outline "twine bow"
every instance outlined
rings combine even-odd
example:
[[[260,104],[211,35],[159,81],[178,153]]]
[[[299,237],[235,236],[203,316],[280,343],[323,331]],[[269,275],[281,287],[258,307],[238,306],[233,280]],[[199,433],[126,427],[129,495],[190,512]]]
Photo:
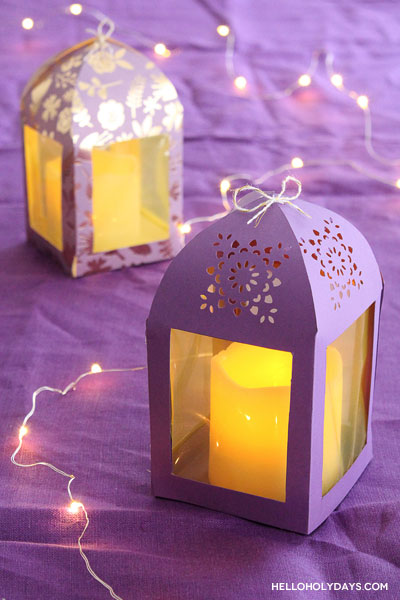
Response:
[[[302,188],[301,182],[293,176],[287,176],[282,182],[281,190],[279,194],[269,193],[257,187],[250,185],[246,185],[236,189],[233,192],[233,201],[235,208],[242,212],[252,213],[255,212],[257,213],[246,222],[249,224],[256,220],[255,228],[257,227],[261,219],[269,208],[275,203],[284,204],[288,204],[310,219],[311,217],[297,205],[293,201],[300,196]],[[237,196],[243,191],[256,191],[263,200],[257,205],[250,208],[243,207],[239,204],[240,200]],[[289,181],[292,181],[297,184],[297,192],[292,196],[285,196],[286,186]]]
[[[115,27],[115,23],[108,17],[99,13],[96,15],[99,20],[97,30],[91,29],[85,29],[89,33],[93,33],[97,37],[100,48],[104,48],[103,47],[114,31]]]

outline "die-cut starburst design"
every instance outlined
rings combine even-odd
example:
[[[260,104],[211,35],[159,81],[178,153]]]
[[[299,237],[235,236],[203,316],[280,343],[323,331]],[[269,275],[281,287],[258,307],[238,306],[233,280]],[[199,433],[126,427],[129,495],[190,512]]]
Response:
[[[248,312],[259,320],[261,324],[267,321],[273,325],[278,308],[274,305],[273,290],[281,285],[283,281],[276,275],[277,271],[285,260],[289,259],[289,253],[280,242],[276,247],[271,246],[261,247],[255,239],[250,241],[246,246],[242,245],[230,234],[225,237],[220,233],[216,242],[214,242],[216,263],[205,268],[212,281],[206,291],[200,295],[201,302],[200,309],[207,310],[213,314],[219,309],[231,308],[234,315],[238,317]]]
[[[299,244],[304,254],[310,254],[319,269],[319,273],[321,277],[326,278],[331,293],[330,298],[334,306],[334,310],[338,310],[342,305],[342,301],[347,297],[349,298],[354,290],[360,289],[364,283],[362,279],[362,271],[354,260],[353,252],[353,248],[345,243],[344,237],[341,231],[341,227],[331,217],[324,220],[320,227],[313,229],[308,241],[301,236]]]

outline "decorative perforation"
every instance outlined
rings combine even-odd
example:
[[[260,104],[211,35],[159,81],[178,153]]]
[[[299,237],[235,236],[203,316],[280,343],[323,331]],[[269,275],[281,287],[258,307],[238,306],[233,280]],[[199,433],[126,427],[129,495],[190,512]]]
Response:
[[[334,310],[338,310],[341,307],[343,299],[351,296],[352,291],[359,290],[364,283],[362,279],[362,273],[354,259],[352,246],[346,244],[341,231],[341,227],[331,218],[325,219],[322,224],[318,229],[313,229],[312,236],[308,240],[300,238],[299,244],[304,254],[309,253],[318,266],[320,276],[327,280],[331,294],[330,298],[334,305]]]
[[[278,310],[274,305],[273,290],[281,285],[282,281],[277,275],[283,262],[289,259],[288,249],[284,248],[281,242],[276,247],[270,246],[260,247],[256,239],[251,240],[245,247],[229,233],[225,238],[220,232],[218,238],[214,243],[216,263],[207,267],[206,271],[212,280],[204,293],[200,294],[201,301],[200,310],[208,309],[213,315],[217,310],[226,308],[231,309],[235,317],[239,317],[245,313],[249,313],[258,319],[260,323],[268,322],[273,324]]]

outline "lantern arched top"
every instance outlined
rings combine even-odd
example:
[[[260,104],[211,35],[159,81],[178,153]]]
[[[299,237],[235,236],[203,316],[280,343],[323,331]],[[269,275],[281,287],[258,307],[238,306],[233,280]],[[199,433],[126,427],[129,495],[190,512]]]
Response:
[[[317,331],[328,339],[333,339],[350,324],[375,300],[382,283],[378,265],[366,240],[356,228],[343,218],[326,208],[300,200],[299,205],[311,218],[288,206],[274,205],[269,208],[257,226],[247,223],[248,215],[235,210],[196,236],[181,252],[168,269],[154,300],[149,319],[175,328],[207,335],[211,330],[216,338],[235,340],[257,345],[281,348],[293,348],[298,338],[311,339]]]
[[[62,52],[45,63],[33,76],[26,86],[22,96],[21,107],[23,123],[67,146],[72,145],[75,149],[75,154],[85,155],[94,146],[104,146],[111,143],[137,138],[150,137],[167,133],[173,137],[181,134],[183,111],[174,85],[149,58],[123,43],[108,38],[101,46],[97,38],[93,38]]]

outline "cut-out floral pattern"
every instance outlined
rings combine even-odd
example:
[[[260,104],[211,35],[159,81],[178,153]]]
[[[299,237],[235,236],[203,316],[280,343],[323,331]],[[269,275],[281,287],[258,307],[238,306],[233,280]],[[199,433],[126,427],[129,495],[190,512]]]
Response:
[[[64,72],[68,72],[78,67],[82,64],[82,55],[73,55],[68,59],[61,63],[61,71]]]
[[[158,135],[162,132],[162,128],[159,126],[154,126],[152,118],[149,114],[144,119],[142,123],[141,123],[136,120],[132,120],[132,127],[133,131],[137,137],[143,137],[154,136]]]
[[[171,82],[162,74],[153,74],[152,78],[154,82],[152,86],[154,96],[160,99],[165,102],[169,102],[177,99],[177,93],[175,88]]]
[[[56,94],[52,94],[43,101],[43,105],[42,118],[46,122],[53,119],[57,116],[58,110],[61,104],[61,100]]]
[[[123,142],[128,141],[134,138],[134,137],[133,133],[126,133],[124,132],[115,138],[116,142]]]
[[[59,72],[55,74],[55,87],[58,88],[65,89],[69,87],[74,86],[76,83],[77,77],[77,73],[65,72],[66,73],[60,72]]]
[[[126,100],[126,104],[131,110],[131,115],[133,119],[136,117],[136,110],[142,106],[142,99],[146,81],[144,77],[138,74],[133,80],[128,92]]]
[[[86,60],[95,72],[99,74],[110,73],[114,71],[117,66],[125,69],[132,70],[133,66],[127,61],[123,59],[127,49],[121,48],[113,53],[110,48],[101,48],[97,51],[91,52],[87,55]]]
[[[86,91],[89,97],[93,97],[96,95],[103,100],[106,100],[108,96],[108,88],[120,85],[122,82],[121,80],[107,83],[101,82],[99,78],[95,77],[91,77],[90,82],[79,81],[78,85],[80,89]]]
[[[112,134],[107,131],[102,131],[101,133],[97,132],[94,132],[86,136],[81,140],[80,145],[80,149],[86,151],[91,151],[94,146],[100,146],[108,144],[113,138]]]
[[[75,112],[73,116],[73,121],[77,123],[79,127],[93,127],[91,120],[90,114],[86,108],[85,108],[78,112]]]
[[[52,81],[52,77],[48,77],[42,81],[32,88],[31,95],[30,111],[34,114],[36,114],[42,100],[48,91],[51,85]]]
[[[200,294],[200,310],[207,310],[213,314],[219,309],[229,308],[237,318],[248,312],[261,323],[268,322],[273,325],[278,309],[274,304],[274,289],[280,286],[282,282],[279,276],[279,270],[284,261],[289,259],[288,250],[280,243],[275,246],[261,246],[257,240],[253,239],[245,247],[230,234],[224,236],[220,233],[214,244],[216,261],[205,270],[211,279],[207,289]]]
[[[162,121],[162,123],[166,128],[169,132],[173,129],[178,130],[182,126],[183,116],[183,109],[181,104],[179,101],[166,104],[164,108],[165,112],[165,115]]]
[[[48,132],[47,130],[43,130],[40,132],[43,136],[48,137],[54,139],[54,131],[52,131]]]
[[[111,131],[113,131],[117,129],[123,125],[125,119],[125,115],[124,108],[123,104],[114,100],[108,100],[108,101],[100,103],[98,112],[97,117],[102,127]]]
[[[144,113],[147,114],[151,114],[149,115],[154,116],[155,112],[159,110],[161,110],[162,107],[160,103],[159,104],[159,99],[153,96],[149,96],[143,100]]]
[[[71,126],[71,109],[67,107],[63,109],[62,109],[58,115],[57,124],[56,123],[56,128],[61,134],[65,134],[70,130]]]
[[[304,254],[309,254],[314,261],[321,277],[325,278],[330,291],[330,298],[335,311],[340,309],[345,298],[349,298],[354,290],[360,289],[363,284],[362,272],[354,258],[353,248],[346,243],[339,224],[330,217],[314,228],[308,239],[300,237],[299,244]]]

